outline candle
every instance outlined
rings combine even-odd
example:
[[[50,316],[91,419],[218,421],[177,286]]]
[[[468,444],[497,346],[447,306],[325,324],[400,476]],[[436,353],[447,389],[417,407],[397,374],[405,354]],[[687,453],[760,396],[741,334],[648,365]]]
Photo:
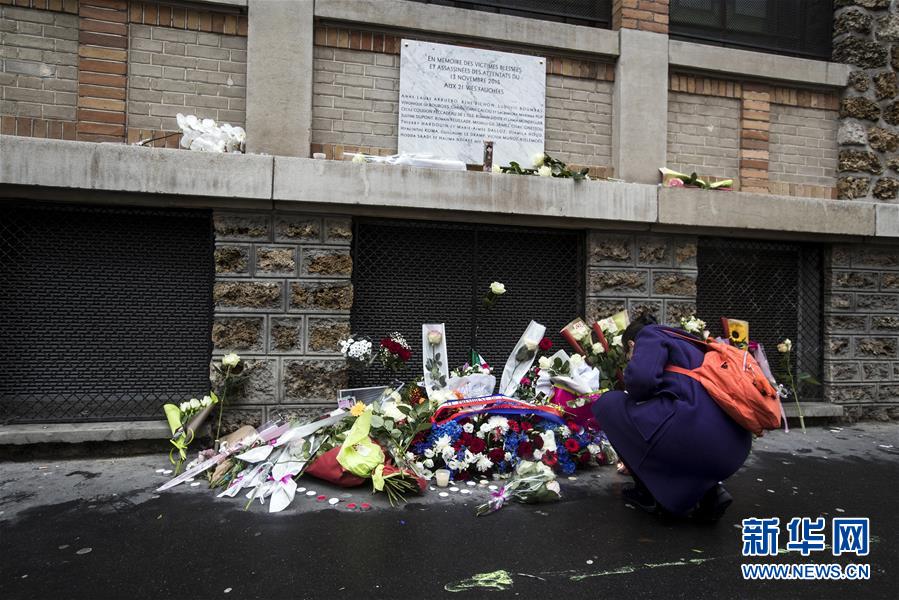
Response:
[[[442,487],[447,487],[449,483],[450,471],[445,469],[439,469],[434,472],[435,479],[437,486]]]

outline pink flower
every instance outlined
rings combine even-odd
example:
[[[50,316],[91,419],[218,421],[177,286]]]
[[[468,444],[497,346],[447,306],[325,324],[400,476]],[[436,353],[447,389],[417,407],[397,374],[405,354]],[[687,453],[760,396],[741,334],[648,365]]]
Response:
[[[673,178],[668,181],[667,187],[684,187],[684,183],[681,179],[675,178]]]
[[[531,380],[527,377],[523,377],[520,382],[520,384],[524,386],[528,386],[531,384]]]

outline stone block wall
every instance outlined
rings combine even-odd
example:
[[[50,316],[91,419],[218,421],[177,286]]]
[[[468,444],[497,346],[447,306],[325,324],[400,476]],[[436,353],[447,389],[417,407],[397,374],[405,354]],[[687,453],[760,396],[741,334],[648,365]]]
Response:
[[[696,309],[696,269],[697,238],[692,236],[668,236],[599,231],[593,230],[588,233],[586,318],[591,322],[627,308],[632,318],[647,312],[653,314],[659,322],[678,323],[681,317],[694,314]]]
[[[250,375],[241,397],[234,399],[228,424],[255,423],[279,414],[319,414],[322,406],[335,407],[337,390],[346,386],[347,378],[344,361],[339,353],[337,341],[350,333],[350,312],[353,300],[351,243],[352,237],[351,219],[345,217],[298,214],[294,213],[217,211],[214,216],[216,281],[214,287],[215,314],[212,335],[214,360],[232,350],[247,359]]]
[[[840,106],[841,126],[839,132],[839,180],[837,185],[839,197],[847,199],[861,198],[895,202],[899,194],[898,163],[893,154],[899,147],[899,86],[896,81],[899,68],[899,15],[891,11],[891,0],[841,0],[835,3],[833,61],[850,64],[854,68]]]
[[[64,139],[74,139],[78,94],[78,53],[79,17],[74,14],[13,6],[0,5],[0,130],[5,134]]]
[[[324,152],[328,158],[341,159],[344,152],[361,152],[384,155],[396,153],[397,147],[400,63],[400,37],[377,32],[352,30],[321,24],[315,28],[312,141],[311,152]],[[611,161],[611,112],[613,68],[608,64],[546,56],[547,74],[545,148],[548,153],[573,165],[593,167],[596,174],[608,175]],[[429,42],[464,43],[459,41],[428,38]],[[421,39],[411,33],[402,37]]]
[[[832,187],[836,184],[838,115],[836,111],[775,104],[771,106],[769,146],[769,186],[772,192],[789,194],[789,184]]]
[[[854,418],[899,418],[899,246],[841,245],[832,248],[825,280],[824,322],[825,326],[825,394],[828,401],[844,405],[847,416]]]
[[[689,173],[695,171],[703,176],[738,179],[739,167],[738,151],[740,126],[740,101],[734,98],[709,97],[681,92],[670,92],[668,100],[668,129],[667,142],[668,160],[666,166],[677,171]]]
[[[132,24],[128,57],[129,88],[128,99],[128,128],[168,131],[178,130],[174,115],[180,112],[231,124],[243,126],[245,121],[246,97],[246,38],[241,36]]]

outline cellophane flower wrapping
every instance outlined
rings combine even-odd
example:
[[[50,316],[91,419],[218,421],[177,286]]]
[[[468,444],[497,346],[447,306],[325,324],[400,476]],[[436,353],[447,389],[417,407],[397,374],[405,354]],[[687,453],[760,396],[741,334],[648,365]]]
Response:
[[[494,512],[500,509],[507,503],[512,500],[522,503],[536,503],[553,502],[559,500],[561,496],[560,488],[554,471],[543,463],[530,461],[521,461],[516,468],[513,476],[503,487],[498,490],[488,502],[480,505],[476,509],[476,514],[480,516]]]

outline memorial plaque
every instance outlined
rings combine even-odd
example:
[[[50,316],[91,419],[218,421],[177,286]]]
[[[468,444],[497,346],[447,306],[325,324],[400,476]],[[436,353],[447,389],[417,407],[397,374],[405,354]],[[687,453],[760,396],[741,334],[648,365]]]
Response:
[[[403,40],[401,54],[398,148],[400,152],[430,154],[437,158],[458,159],[470,164],[480,164],[483,159],[485,140],[494,142],[493,163],[504,166],[515,160],[525,168],[531,167],[532,157],[544,151],[545,85],[545,58],[408,40]]]

